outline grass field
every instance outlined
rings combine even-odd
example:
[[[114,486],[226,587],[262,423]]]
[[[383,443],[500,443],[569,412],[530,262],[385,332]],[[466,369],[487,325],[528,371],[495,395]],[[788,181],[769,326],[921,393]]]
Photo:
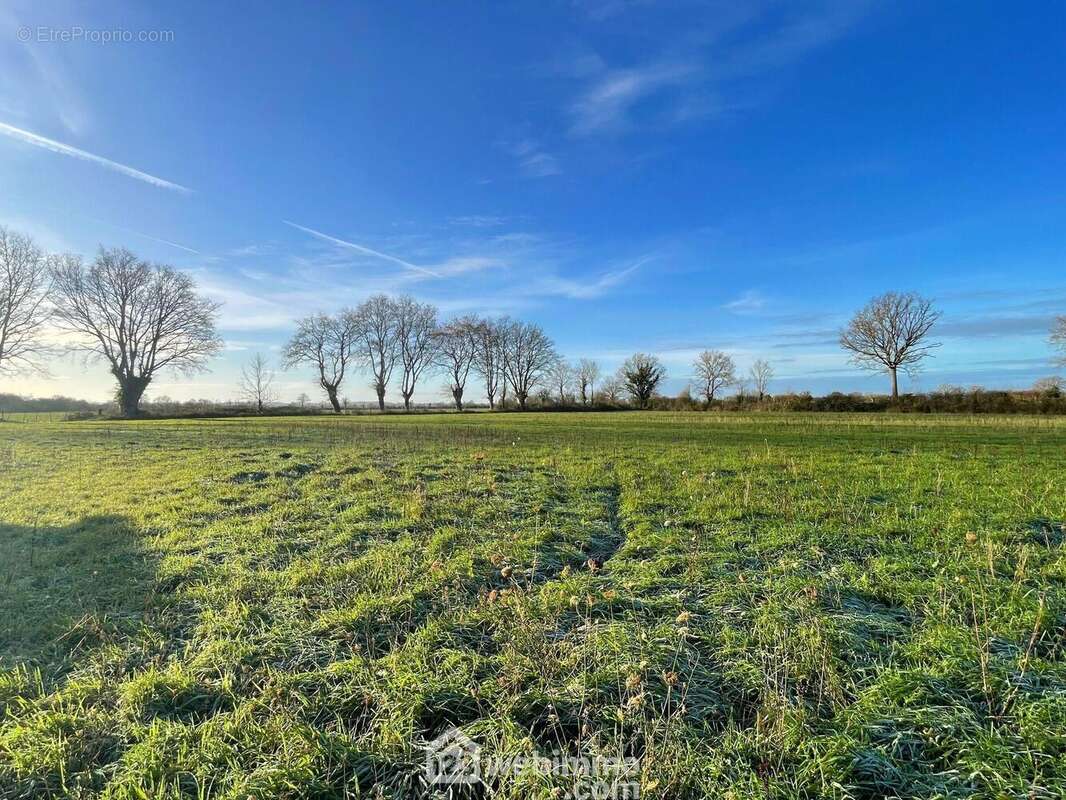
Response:
[[[643,798],[1066,797],[1066,422],[1060,419],[622,413],[3,424],[0,428],[0,797],[423,797],[424,742],[457,725],[493,754],[563,753],[638,757]],[[567,779],[530,772],[465,790],[470,797],[566,797]]]

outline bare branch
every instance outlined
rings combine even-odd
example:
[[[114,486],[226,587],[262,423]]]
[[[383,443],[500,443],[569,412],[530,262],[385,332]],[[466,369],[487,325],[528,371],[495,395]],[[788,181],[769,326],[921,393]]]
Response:
[[[258,352],[248,364],[243,367],[239,386],[242,398],[249,402],[254,403],[258,412],[262,413],[265,407],[274,401],[276,397],[273,390],[274,374],[269,368],[269,364]]]
[[[750,379],[760,402],[764,399],[767,393],[769,382],[774,378],[774,371],[771,365],[766,361],[762,359],[758,359],[753,364],[749,372]]]
[[[138,414],[141,396],[157,373],[168,368],[188,373],[205,369],[206,361],[221,348],[222,343],[215,330],[219,305],[198,295],[192,278],[166,265],[149,264],[125,249],[101,249],[93,263],[86,268],[77,257],[67,256],[55,262],[51,271],[54,289],[55,319],[59,326],[82,337],[74,346],[106,361],[119,385],[119,400],[125,415]]]
[[[387,387],[399,355],[399,345],[397,335],[395,305],[392,299],[385,295],[381,294],[372,297],[363,302],[351,315],[356,336],[359,359],[364,366],[370,369],[373,377],[373,387],[377,395],[380,410],[384,410]]]
[[[582,405],[586,405],[594,401],[595,385],[599,379],[601,372],[599,365],[595,361],[588,359],[581,359],[577,365],[576,374]]]
[[[718,390],[730,385],[737,383],[736,368],[735,363],[731,357],[719,350],[707,350],[700,353],[693,365],[695,375],[699,382],[706,402],[709,404],[713,401]]]
[[[475,317],[468,316],[455,319],[444,324],[437,332],[436,363],[447,372],[450,383],[449,388],[457,409],[463,411],[463,397],[467,380],[476,358],[482,323]]]
[[[556,359],[554,344],[537,324],[514,321],[508,323],[501,329],[502,341],[503,369],[507,379],[515,393],[520,408],[524,410],[531,392],[544,377],[546,371]]]
[[[50,315],[46,300],[50,287],[49,259],[29,237],[14,233],[0,226],[0,376],[26,370],[42,370],[40,360],[50,351],[39,337]]]
[[[1066,366],[1066,315],[1056,317],[1050,337],[1051,344],[1061,351],[1061,356],[1057,361],[1058,364]]]
[[[897,370],[901,368],[910,373],[917,370],[922,360],[928,357],[939,344],[928,340],[928,336],[941,315],[932,305],[932,301],[923,298],[916,294],[888,292],[874,299],[856,314],[840,335],[840,346],[852,354],[851,360],[862,368],[874,371],[888,371],[892,378],[892,397],[898,398]]]
[[[359,333],[356,317],[349,311],[343,311],[336,315],[317,314],[300,320],[296,332],[285,348],[284,361],[286,368],[308,363],[317,370],[321,388],[325,391],[335,413],[340,413],[341,407],[338,397],[338,392],[353,359],[353,352]]]
[[[496,320],[479,320],[474,330],[475,342],[475,350],[474,369],[483,380],[490,409],[495,407],[497,393],[506,380],[503,368],[504,356],[503,352],[504,332],[509,322],[504,318]]]
[[[401,392],[406,410],[410,410],[411,400],[416,388],[417,382],[424,370],[434,362],[438,340],[435,336],[437,329],[437,310],[435,306],[419,303],[409,296],[404,295],[394,302],[395,323],[401,369]]]
[[[559,358],[547,369],[547,378],[551,383],[552,388],[557,391],[559,405],[565,404],[567,397],[576,381],[577,370],[563,359]]]

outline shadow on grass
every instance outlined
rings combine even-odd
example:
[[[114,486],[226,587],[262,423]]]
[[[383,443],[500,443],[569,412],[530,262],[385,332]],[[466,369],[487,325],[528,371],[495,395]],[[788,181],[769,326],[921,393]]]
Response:
[[[137,628],[148,604],[155,575],[154,559],[143,550],[140,533],[123,517],[111,515],[90,516],[66,527],[28,526],[0,522],[0,669],[23,663],[37,665],[47,672],[60,671],[69,658]]]

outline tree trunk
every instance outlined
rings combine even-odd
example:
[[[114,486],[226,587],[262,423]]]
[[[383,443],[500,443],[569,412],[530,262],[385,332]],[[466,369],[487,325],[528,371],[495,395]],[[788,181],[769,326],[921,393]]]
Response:
[[[892,399],[894,403],[898,401],[898,397],[897,368],[893,367],[890,369],[892,389]]]
[[[454,386],[452,388],[452,393],[455,404],[458,411],[463,411],[463,406],[462,399],[464,391],[462,387]]]
[[[151,378],[130,376],[124,377],[116,376],[119,382],[118,401],[123,417],[134,418],[140,414],[139,404],[145,390],[150,382]]]
[[[340,414],[341,412],[341,407],[337,395],[337,388],[334,386],[325,386],[328,398],[332,406],[335,413]]]
[[[257,412],[260,414],[264,413],[263,412],[263,402],[261,398],[257,398]]]
[[[526,410],[526,405],[527,397],[526,393],[516,393],[519,405],[520,410]]]
[[[385,387],[380,385],[375,387],[378,399],[379,408],[380,412],[385,410]]]
[[[413,393],[402,393],[404,404],[405,411],[410,411],[411,405],[411,398]]]

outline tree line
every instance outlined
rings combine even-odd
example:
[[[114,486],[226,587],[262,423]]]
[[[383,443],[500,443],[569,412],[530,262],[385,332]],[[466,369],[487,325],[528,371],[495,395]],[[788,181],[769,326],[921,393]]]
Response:
[[[614,375],[604,376],[599,364],[587,358],[572,364],[561,357],[552,339],[535,323],[503,317],[460,316],[440,322],[437,308],[406,295],[392,297],[379,293],[353,308],[301,318],[283,351],[283,367],[310,367],[334,411],[341,412],[341,389],[355,372],[367,373],[382,411],[391,387],[397,387],[406,410],[430,374],[444,375],[454,407],[462,411],[473,379],[491,409],[512,400],[522,410],[534,396],[556,397],[561,405],[571,397],[587,407],[600,399],[613,404],[627,397],[637,408],[649,407],[667,373],[658,357],[640,352],[629,357]],[[0,227],[0,375],[41,368],[43,360],[61,348],[44,334],[49,324],[65,334],[63,348],[79,350],[104,363],[116,381],[116,399],[124,416],[137,415],[145,391],[161,370],[201,371],[224,344],[218,334],[220,305],[201,295],[191,277],[167,265],[144,261],[125,248],[101,249],[90,263],[75,255],[46,254],[30,237]],[[838,342],[856,365],[890,375],[892,401],[898,401],[898,371],[913,371],[940,346],[931,336],[941,314],[929,300],[913,293],[889,292],[871,300],[841,331]],[[760,358],[742,379],[733,358],[720,350],[704,350],[694,359],[691,375],[706,405],[713,403],[725,387],[748,383],[761,403],[775,374],[770,364]],[[239,391],[261,411],[272,402],[274,375],[265,359],[258,355],[242,369]],[[1050,335],[1051,344],[1061,350],[1066,364],[1066,316],[1057,317]]]

